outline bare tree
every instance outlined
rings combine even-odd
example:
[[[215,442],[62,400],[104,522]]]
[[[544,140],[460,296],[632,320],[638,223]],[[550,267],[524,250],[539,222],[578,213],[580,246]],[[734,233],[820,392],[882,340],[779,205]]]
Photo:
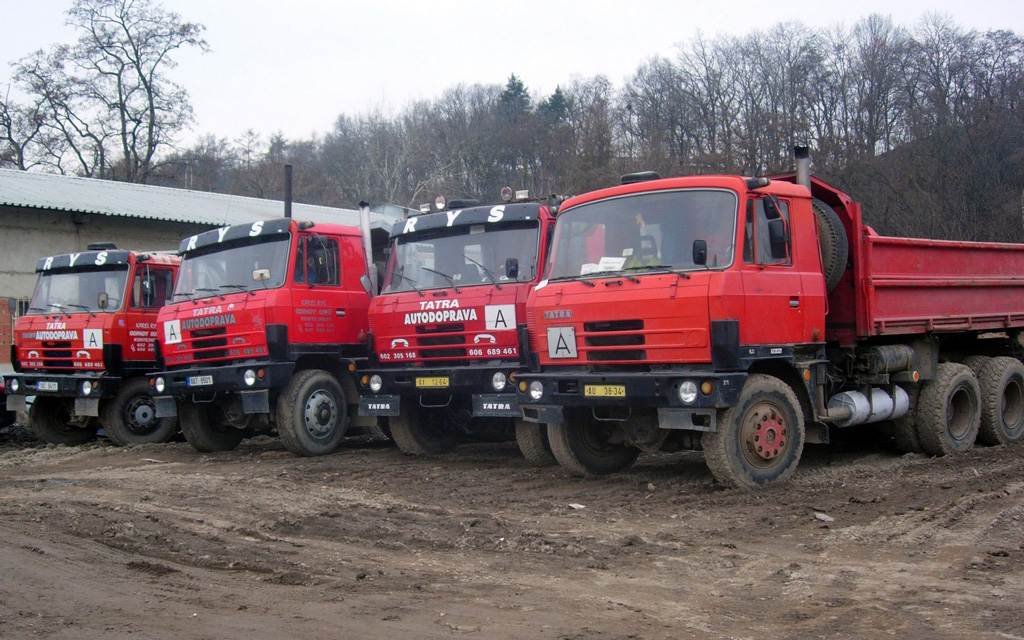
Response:
[[[160,150],[171,146],[174,138],[193,118],[186,90],[169,79],[165,73],[176,65],[171,55],[181,47],[192,46],[208,50],[201,36],[204,26],[183,21],[178,14],[164,10],[155,0],[76,0],[68,12],[68,22],[83,33],[75,45],[57,45],[48,53],[39,51],[20,60],[15,66],[14,80],[19,89],[32,100],[33,108],[21,107],[21,111],[40,114],[40,135],[32,138],[22,153],[63,173],[112,178],[133,182],[148,182]],[[15,135],[8,131],[3,141],[13,147]],[[4,111],[14,114],[15,108],[8,102]]]

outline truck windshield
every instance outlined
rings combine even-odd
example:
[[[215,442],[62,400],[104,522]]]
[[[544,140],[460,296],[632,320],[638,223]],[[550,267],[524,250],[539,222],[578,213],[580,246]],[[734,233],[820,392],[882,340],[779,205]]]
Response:
[[[30,303],[28,315],[39,315],[61,313],[110,313],[119,310],[122,306],[129,268],[127,264],[98,269],[55,270],[41,273]]]
[[[259,290],[280,287],[286,279],[289,248],[289,235],[280,235],[267,238],[260,238],[227,244],[215,244],[189,252],[183,258],[172,301],[177,302],[187,298],[221,295],[238,291]]]
[[[733,191],[708,189],[683,190],[650,192],[602,200],[568,209],[559,215],[555,228],[554,247],[547,275],[549,279],[569,278],[613,272],[673,271],[727,267],[733,260],[738,210],[738,195]],[[707,245],[706,263],[700,266],[694,262],[693,248],[695,240],[704,240]]]
[[[451,287],[459,287],[533,280],[536,275],[539,237],[539,225],[535,220],[513,222],[501,225],[485,224],[440,229],[398,236],[393,242],[383,293],[387,293]]]

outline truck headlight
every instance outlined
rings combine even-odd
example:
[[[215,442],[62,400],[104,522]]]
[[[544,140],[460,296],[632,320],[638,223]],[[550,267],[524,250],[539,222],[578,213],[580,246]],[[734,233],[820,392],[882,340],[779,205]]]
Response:
[[[532,381],[529,385],[529,394],[532,400],[537,401],[541,400],[543,396],[544,392],[543,384],[539,381]]]
[[[11,392],[16,393],[20,390],[20,383],[18,379],[14,378],[9,381],[9,385]]]
[[[82,382],[81,389],[82,394],[86,396],[90,395],[92,391],[92,387],[91,382],[87,380]]]
[[[166,387],[164,377],[157,377],[154,382],[154,388],[157,393],[163,393]]]
[[[695,402],[697,398],[698,390],[697,386],[693,381],[687,380],[679,385],[678,391],[680,400],[685,404],[691,404]]]
[[[369,382],[370,389],[375,393],[377,393],[381,390],[382,386],[382,379],[379,375],[375,374],[370,377]]]
[[[507,378],[503,372],[495,372],[492,377],[491,383],[494,390],[499,392],[504,390],[507,384]]]
[[[243,380],[246,385],[251,387],[256,383],[257,379],[257,375],[255,371],[251,369],[246,369],[243,374]]]

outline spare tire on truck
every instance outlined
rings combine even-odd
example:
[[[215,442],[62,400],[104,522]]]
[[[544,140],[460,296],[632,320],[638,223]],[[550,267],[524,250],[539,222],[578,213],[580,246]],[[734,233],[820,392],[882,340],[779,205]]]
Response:
[[[849,251],[847,236],[841,221],[834,209],[822,201],[814,198],[811,205],[818,223],[819,241],[824,273],[826,281],[827,292],[832,292],[837,285],[846,269]]]

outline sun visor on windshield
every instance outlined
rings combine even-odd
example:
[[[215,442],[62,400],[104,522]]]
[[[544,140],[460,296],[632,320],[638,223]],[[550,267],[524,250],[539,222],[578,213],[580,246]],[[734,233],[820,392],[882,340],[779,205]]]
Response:
[[[103,251],[89,251],[77,253],[64,254],[42,258],[37,262],[36,271],[41,272],[57,269],[66,269],[76,267],[90,267],[129,264],[130,251],[122,250],[105,250]]]
[[[509,204],[467,208],[413,216],[396,222],[392,230],[392,235],[396,236],[428,230],[471,225],[483,225],[516,221],[537,220],[539,215],[539,205],[535,203]]]
[[[289,234],[294,220],[282,218],[270,220],[257,221],[253,223],[220,228],[185,238],[179,245],[179,253],[185,253],[199,248],[247,238],[262,238],[274,235]]]

